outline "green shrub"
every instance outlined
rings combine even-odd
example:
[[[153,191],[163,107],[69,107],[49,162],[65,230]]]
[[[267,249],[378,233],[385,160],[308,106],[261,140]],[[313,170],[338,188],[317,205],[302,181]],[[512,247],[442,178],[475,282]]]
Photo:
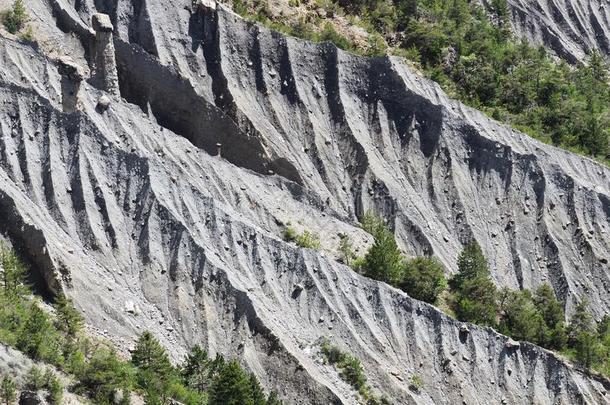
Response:
[[[45,384],[43,388],[48,391],[48,401],[52,404],[61,404],[63,396],[63,386],[60,380],[50,368],[45,372],[44,378]]]
[[[25,31],[22,32],[19,36],[22,40],[30,42],[36,42],[34,34],[34,32],[31,26],[28,26]]]
[[[97,349],[87,363],[82,373],[78,375],[77,392],[86,394],[97,404],[111,404],[115,397],[116,392],[122,391],[124,398],[129,398],[129,393],[132,387],[134,378],[134,370],[126,363],[120,360],[114,351],[105,349]]]
[[[304,231],[303,233],[297,236],[295,242],[299,247],[312,249],[319,250],[321,245],[320,244],[319,236],[316,234],[308,231]]]
[[[353,356],[340,350],[338,347],[331,345],[327,339],[324,339],[321,344],[321,350],[326,361],[330,364],[334,365],[339,369],[341,377],[358,391],[365,387],[366,379],[360,360]]]
[[[444,276],[444,268],[440,262],[434,258],[417,257],[406,262],[399,287],[406,292],[412,297],[430,303],[435,303],[439,295],[445,288],[447,283]]]
[[[295,229],[289,225],[287,225],[284,229],[283,234],[284,240],[290,242],[295,241],[298,235]]]
[[[499,326],[500,332],[509,335],[517,340],[524,340],[540,344],[546,341],[547,327],[543,316],[533,302],[530,290],[514,291],[506,289],[502,289],[499,295],[499,311],[501,315]]]
[[[323,30],[317,35],[316,40],[319,42],[328,42],[332,43],[341,49],[349,51],[354,49],[354,46],[349,39],[338,33],[330,22],[325,24],[325,25]]]
[[[338,347],[331,345],[327,339],[324,339],[321,345],[321,349],[325,359],[329,364],[333,364],[340,363],[344,360],[345,354]]]
[[[294,228],[289,225],[284,228],[283,236],[285,240],[289,242],[295,242],[299,247],[313,249],[317,250],[320,249],[320,242],[319,237],[317,234],[307,231],[307,230],[300,234],[298,234]]]
[[[364,387],[366,383],[366,378],[360,360],[348,354],[346,354],[342,360],[337,365],[341,370],[340,374],[344,380],[354,387],[358,391]]]
[[[0,398],[6,405],[10,405],[16,398],[16,385],[14,381],[9,377],[5,376],[0,383]]]
[[[423,387],[423,380],[419,374],[413,373],[415,374],[411,374],[409,387],[413,390],[417,392],[419,392]]]
[[[45,377],[42,371],[37,366],[32,366],[28,372],[25,381],[25,387],[29,390],[36,391],[44,388],[45,382]]]
[[[24,25],[28,18],[27,12],[25,8],[22,0],[15,0],[12,9],[5,13],[3,20],[4,25],[9,32],[13,34],[17,33]]]

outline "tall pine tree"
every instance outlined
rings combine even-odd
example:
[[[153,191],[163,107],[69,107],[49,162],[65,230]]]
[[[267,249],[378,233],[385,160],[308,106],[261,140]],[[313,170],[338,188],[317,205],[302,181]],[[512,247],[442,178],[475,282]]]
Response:
[[[209,405],[254,405],[251,386],[248,376],[243,370],[237,362],[233,360],[222,369],[212,385],[209,395]]]
[[[454,293],[453,308],[459,320],[486,325],[494,325],[496,320],[496,288],[490,276],[490,272],[485,258],[480,247],[476,241],[474,241],[465,246],[458,259],[458,268],[459,272],[450,280],[449,284]]]
[[[170,388],[175,377],[175,371],[165,350],[154,336],[149,331],[145,331],[139,338],[131,359],[132,364],[138,368],[137,373],[137,380],[138,384],[146,393],[146,403],[151,404],[168,404],[171,397]]]

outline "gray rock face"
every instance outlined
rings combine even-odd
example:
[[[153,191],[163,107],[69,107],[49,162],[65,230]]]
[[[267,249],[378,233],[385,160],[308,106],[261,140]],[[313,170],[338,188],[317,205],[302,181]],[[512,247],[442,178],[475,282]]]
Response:
[[[452,272],[462,244],[473,238],[481,243],[500,286],[534,288],[544,281],[551,284],[559,296],[567,302],[568,314],[580,296],[588,295],[599,317],[608,310],[608,205],[608,170],[592,161],[543,145],[487,119],[481,114],[447,98],[439,88],[412,72],[397,58],[364,59],[341,52],[329,45],[314,45],[278,35],[244,21],[227,11],[207,11],[190,13],[165,14],[162,21],[151,11],[142,32],[152,32],[156,40],[154,49],[134,38],[117,40],[117,56],[123,97],[151,112],[159,123],[215,155],[217,141],[223,144],[222,156],[235,164],[262,173],[274,172],[315,193],[325,206],[352,220],[371,208],[387,215],[407,255],[436,254]],[[121,14],[120,22],[138,17]]]
[[[104,114],[98,113],[99,83],[80,84],[81,109],[68,115],[62,111],[59,67],[30,48],[0,38],[0,210],[3,230],[35,265],[49,290],[65,289],[92,325],[127,348],[135,335],[147,329],[153,331],[177,359],[195,342],[229,356],[235,356],[290,403],[357,403],[357,395],[330,366],[322,364],[318,343],[323,336],[361,359],[371,387],[400,403],[444,404],[467,403],[607,403],[609,381],[582,373],[553,354],[530,344],[513,342],[491,330],[463,324],[389,286],[359,276],[333,259],[340,233],[348,235],[362,251],[371,239],[355,226],[355,217],[371,207],[385,214],[407,254],[436,254],[452,273],[462,244],[474,237],[482,244],[499,285],[530,288],[548,280],[571,309],[579,297],[588,296],[598,316],[608,311],[609,170],[592,161],[536,142],[454,101],[395,58],[366,59],[348,55],[327,44],[317,45],[291,39],[247,23],[223,9],[190,8],[190,2],[152,0],[135,7],[125,2],[81,2],[78,11],[59,1],[51,5],[61,27],[75,27],[75,33],[91,40],[88,28],[79,26],[96,11],[111,15],[121,95]],[[301,249],[281,240],[282,223],[320,233],[324,252]],[[425,383],[418,393],[407,387],[414,373]],[[222,143],[222,158],[217,156],[217,143]]]
[[[610,4],[604,0],[508,0],[510,11],[510,17],[513,30],[518,37],[525,37],[531,42],[544,45],[551,49],[558,55],[573,63],[585,60],[586,55],[592,50],[596,49],[606,56],[610,55]],[[483,4],[488,5],[492,2],[488,0],[480,0]]]

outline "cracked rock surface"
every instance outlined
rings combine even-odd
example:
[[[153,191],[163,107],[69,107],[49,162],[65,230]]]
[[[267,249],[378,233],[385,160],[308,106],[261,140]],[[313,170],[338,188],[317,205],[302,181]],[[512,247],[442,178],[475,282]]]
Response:
[[[464,403],[608,403],[608,380],[582,373],[550,352],[530,344],[514,342],[488,328],[469,326],[466,333],[461,323],[387,285],[361,277],[334,259],[340,234],[348,234],[362,253],[372,241],[356,224],[356,218],[369,208],[384,213],[407,255],[435,254],[452,273],[461,247],[473,237],[482,245],[498,286],[534,288],[544,281],[551,284],[570,312],[581,297],[588,297],[598,318],[609,311],[608,274],[610,216],[610,170],[586,158],[544,145],[452,100],[396,58],[368,59],[347,54],[328,44],[312,44],[284,36],[240,19],[229,11],[178,0],[47,2],[32,0],[32,7],[58,19],[48,27],[48,38],[78,38],[71,55],[87,71],[95,70],[94,35],[89,25],[94,13],[110,15],[120,96],[103,92],[91,77],[81,82],[75,111],[63,112],[60,65],[30,47],[0,37],[0,209],[3,231],[36,266],[49,291],[64,290],[84,313],[89,324],[127,350],[135,335],[147,329],[155,332],[176,360],[195,342],[239,360],[269,389],[276,389],[288,403],[357,403],[357,395],[321,357],[318,346],[322,336],[361,359],[373,392],[384,393],[396,403],[449,404]],[[284,223],[321,235],[322,252],[302,249],[281,240]],[[419,393],[408,388],[412,374],[420,375],[425,385]]]

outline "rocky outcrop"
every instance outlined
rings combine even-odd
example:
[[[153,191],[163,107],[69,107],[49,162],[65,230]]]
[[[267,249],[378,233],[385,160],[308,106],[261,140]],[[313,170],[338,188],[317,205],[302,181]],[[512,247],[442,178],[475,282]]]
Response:
[[[582,372],[548,351],[524,342],[513,342],[492,330],[461,323],[387,285],[363,278],[333,259],[340,233],[349,235],[361,252],[371,239],[355,225],[357,217],[370,207],[385,214],[407,254],[436,254],[452,273],[463,242],[477,238],[490,260],[497,285],[530,288],[548,280],[569,309],[583,296],[590,297],[597,316],[609,311],[607,261],[610,206],[609,170],[590,160],[542,144],[452,100],[396,58],[368,59],[349,55],[328,44],[309,44],[256,26],[221,8],[212,9],[174,0],[138,2],[82,2],[73,10],[58,0],[64,19],[79,13],[83,22],[94,12],[108,13],[114,26],[114,46],[121,97],[99,109],[104,93],[95,81],[80,83],[80,109],[68,114],[62,108],[60,67],[32,49],[8,40],[0,39],[0,212],[7,220],[2,229],[37,267],[54,291],[61,286],[97,329],[126,349],[135,335],[146,329],[153,331],[178,359],[192,343],[238,358],[269,388],[276,389],[290,403],[357,403],[357,395],[321,357],[318,344],[323,337],[360,358],[374,392],[387,394],[395,403],[607,403],[608,381]],[[324,252],[301,249],[281,239],[283,223],[320,233]],[[419,392],[409,389],[409,379],[417,373],[425,384]],[[78,56],[95,66],[94,51]],[[222,156],[217,156],[217,143],[222,143]]]

